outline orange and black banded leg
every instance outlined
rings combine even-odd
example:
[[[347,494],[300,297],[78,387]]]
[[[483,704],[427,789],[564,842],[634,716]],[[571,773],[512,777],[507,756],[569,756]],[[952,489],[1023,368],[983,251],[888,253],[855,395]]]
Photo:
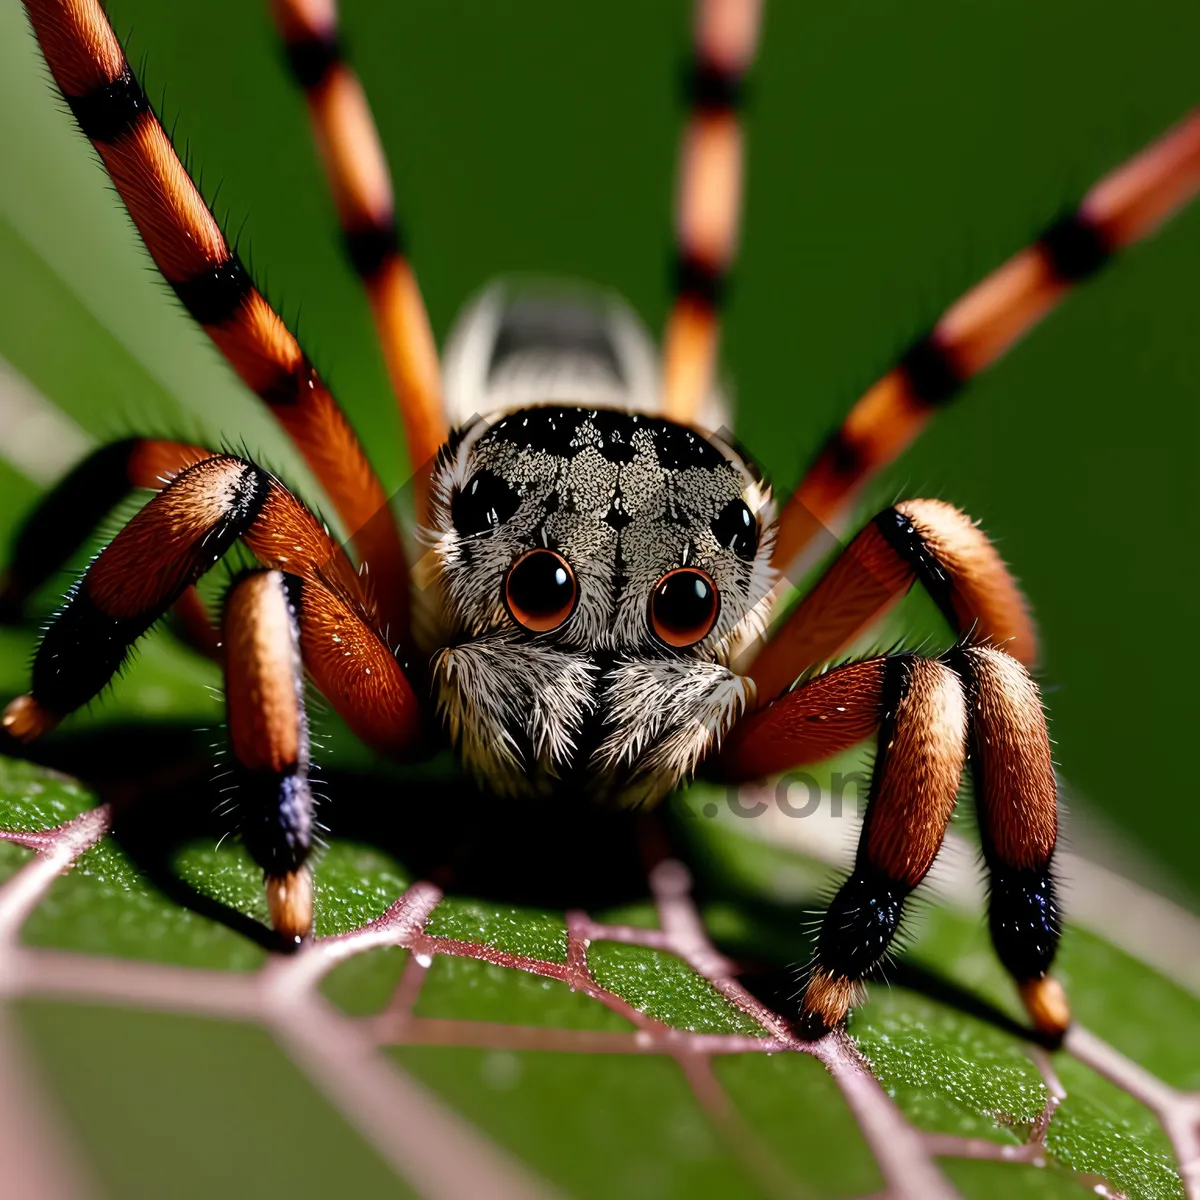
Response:
[[[190,314],[198,321],[245,383],[264,401],[307,460],[355,540],[356,551],[367,564],[384,619],[396,630],[407,629],[408,579],[399,534],[381,486],[345,416],[286,326],[254,285],[180,161],[130,67],[98,0],[23,0],[52,75],[86,136],[91,140],[154,261]]]
[[[1057,836],[1057,790],[1044,714],[1037,686],[1018,663],[992,647],[961,647],[949,659],[966,684],[970,721],[970,758],[983,851],[989,874],[989,928],[999,959],[1013,977],[1034,1027],[1055,1038],[1064,1032],[1070,1020],[1069,1004],[1060,983],[1049,972],[1058,946],[1061,926],[1053,859]]]
[[[820,531],[834,524],[870,478],[902,453],[934,413],[954,400],[971,378],[992,364],[1078,284],[1092,277],[1120,250],[1152,234],[1176,209],[1200,192],[1200,113],[1193,113],[1155,143],[1095,185],[1076,210],[1050,226],[1037,241],[1005,263],[950,307],[927,334],[915,341],[896,366],[867,391],[828,440],[781,513],[774,557],[774,565],[785,574]]]
[[[1037,641],[1025,598],[988,538],[968,516],[944,501],[920,499],[899,502],[883,511],[864,527],[743,670],[754,680],[760,704],[779,695],[807,670],[833,657],[880,616],[916,582],[925,588],[956,632],[975,642],[993,643],[1028,665],[1036,661]]]
[[[836,893],[822,922],[801,1005],[800,1026],[805,1036],[816,1037],[841,1022],[859,1000],[863,982],[886,957],[901,922],[907,897],[926,875],[940,847],[956,800],[967,747],[967,709],[960,680],[944,662],[907,653],[847,664],[813,680],[744,720],[728,739],[719,765],[729,779],[753,777],[815,761],[859,743],[877,730],[875,761],[866,815],[852,872]]]
[[[243,844],[254,861],[262,868],[271,924],[288,943],[295,943],[312,933],[313,891],[308,861],[313,843],[314,802],[309,781],[309,742],[295,590],[300,579],[277,571],[252,571],[235,580],[225,599],[222,621],[227,724],[232,770],[222,781],[224,796],[232,802]]]
[[[410,756],[419,746],[423,726],[416,697],[394,656],[344,597],[320,581],[274,570],[257,570],[244,574],[227,593],[222,622],[228,733],[234,769],[222,782],[234,805],[243,842],[263,872],[272,925],[288,942],[296,942],[312,933],[313,891],[308,861],[312,847],[314,803],[308,776],[310,750],[304,700],[304,671],[358,737],[374,749],[395,757]]]
[[[185,469],[147,503],[91,563],[47,629],[34,659],[31,693],[11,702],[0,721],[10,734],[26,741],[38,736],[100,692],[123,663],[131,645],[241,538],[265,564],[323,582],[364,615],[367,609],[357,574],[315,518],[266,471],[237,457],[225,455],[205,459]]]
[[[137,488],[161,489],[176,474],[204,458],[212,457],[212,452],[199,447],[163,440],[131,438],[102,446],[77,464],[56,486],[43,496],[15,535],[7,564],[0,578],[0,620],[14,623],[21,619],[26,602],[92,537],[100,520]]]
[[[761,0],[698,0],[694,20],[693,62],[688,84],[690,113],[681,145],[676,210],[676,260],[673,304],[665,332],[663,352],[663,404],[667,417],[687,424],[695,421],[709,391],[715,368],[719,336],[718,314],[723,296],[725,278],[735,254],[740,215],[743,166],[743,138],[739,112],[745,75],[755,55],[761,15]]]
[[[840,1023],[861,999],[862,983],[886,958],[902,920],[905,901],[932,866],[954,808],[966,751],[967,718],[961,683],[950,668],[938,661],[902,655],[885,660],[876,756],[866,814],[853,869],[832,900],[821,925],[800,1008],[800,1027],[806,1036],[818,1036]]]
[[[424,519],[429,466],[449,434],[441,400],[440,370],[436,346],[416,277],[407,259],[396,214],[392,184],[383,149],[358,77],[344,60],[339,38],[335,0],[271,0],[271,12],[286,50],[292,74],[304,92],[318,149],[330,186],[349,257],[367,291],[388,371],[401,411],[414,480],[419,521]]]
[[[989,925],[998,956],[1015,980],[1034,1027],[1051,1037],[1062,1033],[1070,1018],[1064,990],[1049,973],[1059,939],[1060,921],[1052,861],[1057,833],[1057,798],[1046,726],[1038,688],[1020,662],[994,647],[959,646],[937,661],[906,654],[857,661],[829,670],[749,715],[729,733],[716,768],[730,783],[759,778],[828,758],[876,735],[876,757],[867,812],[853,871],[835,897],[823,922],[802,1005],[803,1027],[814,1036],[841,1020],[856,1001],[862,981],[882,960],[900,924],[905,900],[931,867],[953,807],[965,755],[970,755],[984,854],[990,877]]]

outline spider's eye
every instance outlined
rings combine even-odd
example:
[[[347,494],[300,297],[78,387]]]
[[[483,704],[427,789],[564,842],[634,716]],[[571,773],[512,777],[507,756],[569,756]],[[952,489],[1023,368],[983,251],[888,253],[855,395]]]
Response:
[[[758,528],[756,520],[744,500],[737,498],[728,503],[710,524],[718,544],[733,551],[740,558],[747,561],[753,561],[758,548]]]
[[[669,572],[660,579],[651,596],[650,607],[651,624],[655,635],[666,645],[676,648],[686,648],[702,640],[713,629],[719,610],[719,597],[714,583],[705,572],[692,568],[681,568]]]
[[[572,569],[561,555],[546,549],[534,549],[520,556],[512,565],[505,580],[504,595],[506,605],[514,620],[532,632],[548,632],[561,626],[573,612],[578,596],[578,585]]]
[[[463,536],[477,535],[488,531],[508,520],[515,512],[519,504],[519,498],[514,490],[502,479],[490,470],[485,469],[478,471],[451,499],[451,516],[456,531]]]

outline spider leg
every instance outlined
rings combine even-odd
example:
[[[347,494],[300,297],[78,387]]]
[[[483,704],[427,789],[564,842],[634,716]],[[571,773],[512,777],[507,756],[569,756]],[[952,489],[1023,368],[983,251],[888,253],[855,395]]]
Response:
[[[1057,835],[1057,790],[1041,698],[1033,681],[1015,660],[991,647],[962,647],[950,660],[966,684],[970,718],[970,758],[984,858],[990,875],[989,930],[999,958],[1017,982],[1022,999],[1036,1028],[1051,1035],[1062,1034],[1070,1020],[1069,1007],[1060,983],[1048,974],[1060,937],[1060,920],[1052,861]]]
[[[308,860],[312,846],[314,802],[309,782],[310,744],[304,697],[304,670],[359,737],[379,751],[399,754],[413,747],[421,728],[415,699],[395,658],[343,597],[313,578],[260,569],[241,574],[227,594],[222,617],[227,724],[233,771],[226,785],[234,797],[242,838],[250,855],[262,867],[272,926],[285,938],[298,941],[312,932],[313,892]]]
[[[1048,974],[1057,946],[1060,925],[1051,862],[1057,833],[1057,795],[1044,716],[1036,686],[1017,660],[992,647],[960,647],[939,661],[902,653],[850,663],[819,676],[745,718],[728,736],[717,768],[725,778],[736,781],[794,768],[852,747],[877,731],[876,754],[866,815],[852,872],[837,892],[822,923],[801,1006],[802,1025],[815,1036],[840,1022],[859,998],[862,981],[884,959],[901,922],[905,900],[931,869],[955,803],[965,757],[969,747],[985,856],[991,880],[990,930],[999,958],[1015,980],[1033,1024],[1044,1033],[1059,1035],[1070,1020],[1063,988]]]
[[[1074,212],[1051,225],[1036,242],[1010,259],[950,307],[927,334],[917,340],[894,367],[863,395],[819,453],[781,514],[773,564],[785,574],[817,533],[834,522],[872,476],[898,457],[937,410],[954,399],[967,382],[1008,350],[1025,333],[1050,312],[1074,286],[1095,274],[1114,253],[1152,234],[1177,209],[1200,191],[1200,115],[1197,111],[1095,185]]]
[[[98,0],[25,0],[25,7],[53,77],[84,132],[93,143],[160,272],[245,383],[265,402],[304,456],[343,519],[363,560],[369,563],[387,619],[396,629],[407,629],[408,581],[399,534],[381,485],[347,419],[290,332],[252,282],[184,168],[135,77]]]
[[[686,423],[692,422],[711,385],[719,339],[718,312],[722,297],[724,276],[734,257],[741,202],[743,145],[741,124],[737,112],[741,98],[741,82],[755,55],[761,14],[761,0],[697,0],[693,29],[693,62],[689,85],[690,116],[681,143],[676,208],[677,255],[673,302],[664,337],[663,360],[664,413],[671,419]]]
[[[28,741],[95,696],[121,666],[131,645],[240,538],[265,565],[286,570],[333,593],[367,628],[372,625],[372,608],[360,579],[343,552],[308,510],[266,471],[243,459],[221,454],[186,468],[144,506],[96,557],[47,629],[34,661],[31,693],[11,702],[0,721],[12,735]],[[411,689],[399,689],[394,699],[407,711],[417,705]]]
[[[41,499],[20,528],[13,543],[7,568],[0,576],[0,613],[7,622],[19,620],[27,600],[79,550],[94,532],[100,519],[136,488],[159,490],[180,471],[213,455],[208,449],[170,441],[132,438],[102,446],[82,460]]]
[[[900,502],[877,515],[856,537],[741,671],[754,679],[760,703],[779,695],[807,670],[834,656],[918,581],[925,587],[955,630],[976,640],[998,644],[1023,663],[1033,664],[1037,653],[1036,636],[1024,597],[986,535],[963,512],[940,500],[919,499]]]
[[[424,520],[429,466],[449,434],[442,404],[438,353],[416,278],[404,254],[402,238],[395,218],[393,189],[381,142],[359,79],[343,59],[338,34],[336,0],[271,0],[271,14],[286,48],[293,75],[304,91],[317,147],[329,181],[350,260],[366,288],[392,385],[401,408],[420,519]]]
[[[254,571],[239,577],[226,596],[222,620],[228,740],[234,769],[225,786],[234,799],[243,841],[250,856],[262,867],[272,925],[288,940],[298,941],[312,931],[312,881],[307,861],[312,847],[313,801],[308,774],[310,753],[294,586],[300,580],[278,571]]]

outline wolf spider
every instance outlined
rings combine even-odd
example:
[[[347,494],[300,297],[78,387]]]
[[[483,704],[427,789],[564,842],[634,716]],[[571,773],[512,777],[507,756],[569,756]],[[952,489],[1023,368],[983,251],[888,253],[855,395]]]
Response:
[[[449,741],[482,784],[498,796],[550,795],[648,807],[700,772],[736,782],[796,767],[875,737],[878,751],[855,864],[824,917],[798,1016],[813,1034],[841,1022],[895,935],[906,899],[935,860],[969,760],[990,887],[990,935],[1036,1027],[1054,1035],[1070,1020],[1065,994],[1049,971],[1060,935],[1053,866],[1057,826],[1056,785],[1039,691],[1030,675],[1037,643],[1024,599],[987,537],[954,506],[934,500],[900,501],[874,517],[791,611],[770,622],[782,582],[879,468],[895,460],[933,413],[1116,251],[1149,234],[1200,186],[1200,117],[1193,116],[1091,189],[1078,208],[966,294],[857,402],[778,513],[755,468],[724,433],[724,399],[713,383],[722,282],[734,256],[741,185],[740,90],[759,35],[757,0],[699,0],[687,123],[680,156],[675,297],[660,356],[628,308],[598,293],[492,288],[461,318],[442,365],[395,219],[389,174],[360,83],[340,54],[334,0],[272,0],[272,13],[307,105],[351,260],[366,288],[404,424],[424,553],[416,588],[394,513],[354,431],[306,356],[231,249],[146,99],[97,0],[24,0],[50,71],[175,295],[297,445],[352,536],[347,551],[280,481],[250,459],[171,441],[135,438],[102,448],[79,465],[35,509],[17,540],[0,598],[11,615],[85,541],[97,513],[137,487],[157,492],[91,563],[47,629],[34,660],[31,691],[8,704],[2,722],[14,738],[32,740],[100,693],[137,639],[170,609],[222,661],[242,839],[263,872],[272,924],[293,941],[311,933],[313,804],[303,686],[305,674],[362,741],[384,754],[407,758]],[[916,582],[926,589],[959,636],[947,654],[893,653],[827,665]],[[219,631],[211,629],[194,585],[240,539],[262,565],[235,578],[224,599]]]

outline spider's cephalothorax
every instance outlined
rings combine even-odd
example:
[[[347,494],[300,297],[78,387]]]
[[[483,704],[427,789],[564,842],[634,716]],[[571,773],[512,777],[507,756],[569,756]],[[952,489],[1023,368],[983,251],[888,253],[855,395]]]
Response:
[[[547,790],[564,780],[600,798],[631,804],[655,802],[690,775],[753,698],[753,684],[726,666],[733,650],[763,629],[771,577],[771,504],[756,476],[730,446],[673,422],[619,410],[543,405],[477,421],[457,433],[438,458],[432,491],[431,524],[444,626],[433,669],[438,703],[465,761],[489,787],[502,793]]]
[[[334,0],[272,0],[271,7],[319,139],[351,261],[365,284],[403,420],[427,557],[411,569],[393,511],[354,431],[299,345],[249,277],[176,155],[97,0],[23,0],[54,79],[104,163],[155,262],[189,313],[297,444],[352,539],[344,548],[281,482],[250,460],[176,442],[135,438],[96,450],[41,501],[19,534],[0,586],[0,613],[11,620],[87,539],[98,511],[139,486],[158,492],[91,562],[43,635],[27,694],[11,700],[0,719],[7,736],[28,742],[95,697],[118,670],[130,646],[167,612],[224,668],[231,771],[225,779],[248,851],[263,868],[273,926],[293,942],[312,932],[312,810],[304,674],[363,742],[380,753],[409,758],[431,748],[429,710],[436,708],[478,779],[495,793],[591,795],[629,805],[650,803],[699,770],[736,782],[802,766],[874,739],[870,796],[854,863],[823,920],[798,1015],[813,1034],[843,1019],[894,940],[907,898],[933,865],[969,760],[989,889],[991,939],[1038,1029],[1059,1035],[1070,1019],[1065,995],[1050,972],[1060,934],[1054,871],[1058,801],[1046,723],[1033,677],[1038,644],[1022,593],[987,538],[967,516],[943,501],[904,500],[874,515],[784,618],[768,628],[770,596],[879,469],[895,459],[933,413],[1116,251],[1148,235],[1200,188],[1200,116],[1192,116],[1092,189],[1079,205],[960,300],[870,388],[821,448],[777,519],[762,484],[722,430],[729,418],[713,380],[723,276],[734,255],[741,187],[740,83],[756,49],[760,0],[698,0],[678,203],[675,293],[661,355],[620,304],[485,294],[446,349],[445,376],[395,220],[386,163],[357,79],[340,55]],[[946,655],[898,652],[846,658],[856,639],[914,583],[926,589],[959,639]],[[193,585],[240,539],[262,564],[233,581],[215,631]]]

